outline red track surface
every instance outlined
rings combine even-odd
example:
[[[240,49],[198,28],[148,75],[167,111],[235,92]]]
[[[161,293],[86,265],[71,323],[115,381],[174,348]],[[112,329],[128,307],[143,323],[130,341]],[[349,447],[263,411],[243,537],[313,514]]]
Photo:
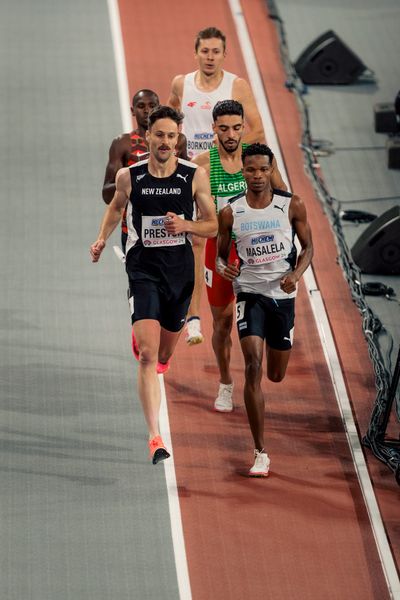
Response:
[[[267,480],[251,480],[245,476],[252,459],[252,444],[242,400],[243,364],[235,332],[233,354],[236,411],[230,415],[216,414],[211,410],[219,380],[210,342],[210,316],[204,300],[203,319],[207,340],[203,345],[189,349],[181,342],[166,380],[167,395],[192,593],[195,600],[208,600],[216,598],[285,600],[354,599],[387,599],[388,594],[366,510],[351,459],[328,371],[307,296],[301,285],[297,305],[295,343],[286,380],[280,384],[264,383],[268,402],[266,414],[267,448],[272,460],[271,475]],[[372,370],[361,333],[360,318],[352,302],[341,272],[336,263],[336,249],[327,220],[303,172],[303,160],[297,145],[301,135],[295,100],[285,88],[274,25],[268,20],[262,0],[245,2],[245,14],[263,77],[292,188],[306,200],[315,241],[314,270],[324,298],[344,369],[346,382],[361,431],[365,431],[374,397]],[[207,0],[197,3],[155,0],[145,3],[119,0],[130,92],[134,92],[141,87],[154,88],[165,101],[173,75],[194,70],[193,41],[196,32],[209,24],[219,27],[228,35],[227,69],[247,78],[228,2]],[[396,486],[393,476],[373,458],[371,465],[382,508],[395,550],[399,551],[395,530]]]

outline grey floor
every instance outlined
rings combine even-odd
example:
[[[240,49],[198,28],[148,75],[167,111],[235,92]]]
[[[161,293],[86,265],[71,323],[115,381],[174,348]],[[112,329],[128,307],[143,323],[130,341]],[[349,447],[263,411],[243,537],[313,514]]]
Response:
[[[103,209],[100,192],[106,158],[105,150],[121,125],[106,0],[21,0],[0,2],[0,133],[1,214],[0,219],[0,416],[0,530],[1,600],[175,600],[178,596],[163,469],[149,469],[143,420],[135,393],[136,369],[129,354],[129,317],[125,297],[125,274],[110,251],[97,266],[90,263],[88,248],[96,236]],[[384,145],[383,137],[372,132],[372,103],[393,98],[399,87],[399,4],[396,0],[374,3],[370,0],[344,2],[278,0],[287,27],[293,59],[324,29],[334,28],[378,75],[377,86],[309,90],[314,137],[330,139],[337,147]],[[383,150],[358,152],[340,151],[320,162],[333,193],[344,203],[380,213],[396,201],[375,200],[362,204],[359,199],[399,196],[400,172],[388,172]],[[396,340],[397,304],[378,300],[376,309]],[[349,241],[357,237],[362,228],[347,227]],[[398,278],[392,280],[400,297]]]
[[[126,276],[110,250],[99,265],[91,265],[88,247],[96,238],[104,206],[100,195],[108,145],[121,128],[107,2],[98,0],[38,0],[2,1],[0,7],[1,136],[0,301],[0,450],[0,530],[1,598],[5,600],[174,599],[178,597],[164,473],[164,469],[149,469],[144,424],[135,391],[136,368],[129,354],[129,312],[125,298]]]
[[[330,194],[342,204],[341,209],[363,210],[379,216],[393,206],[400,206],[400,171],[387,168],[386,135],[374,132],[373,104],[381,102],[392,102],[400,88],[400,4],[398,0],[383,0],[379,3],[371,0],[276,0],[275,4],[283,21],[289,47],[290,57],[293,63],[305,48],[325,31],[332,29],[375,75],[375,83],[357,83],[342,86],[318,85],[309,85],[306,99],[309,109],[312,139],[331,141],[334,150],[333,154],[318,159]],[[367,303],[382,322],[383,328],[380,343],[387,368],[393,370],[400,341],[400,276],[362,275],[362,283],[370,281],[381,282],[393,288],[396,294],[392,300],[367,296]],[[362,224],[358,225],[342,221],[342,225],[347,246],[350,250],[368,225]]]

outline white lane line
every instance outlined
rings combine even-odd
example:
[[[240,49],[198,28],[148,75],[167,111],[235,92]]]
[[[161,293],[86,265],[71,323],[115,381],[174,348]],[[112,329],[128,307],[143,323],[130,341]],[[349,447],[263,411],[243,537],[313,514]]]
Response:
[[[173,546],[180,600],[191,600],[192,598],[185,546],[176,478],[167,406],[163,376],[159,376],[162,397],[160,415],[160,432],[172,456],[164,462],[164,467],[166,480]],[[132,125],[131,117],[129,108],[130,100],[123,43],[122,39],[119,9],[117,0],[107,0],[108,6],[117,78],[120,108],[123,131],[127,132],[131,131]]]
[[[368,513],[375,540],[390,594],[393,600],[400,600],[400,582],[396,567],[386,534],[364,457],[361,444],[353,417],[350,403],[333,336],[322,297],[317,287],[313,271],[311,267],[306,272],[303,277],[309,296],[311,305],[334,388],[335,394],[354,464]],[[283,177],[288,182],[288,178],[281,151],[262,82],[250,37],[242,10],[240,0],[228,0],[236,28],[249,79],[261,114],[268,143],[273,149]]]
[[[172,456],[164,462],[165,474],[167,486],[172,535],[177,575],[180,600],[190,600],[192,598],[183,531],[179,499],[174,462],[174,457],[169,423],[168,410],[163,375],[159,376],[161,390],[160,429],[163,440]]]
[[[130,100],[125,57],[121,29],[120,16],[118,4],[118,0],[107,0],[111,31],[117,80],[118,92],[123,132],[130,132],[132,128],[132,120],[130,112]]]

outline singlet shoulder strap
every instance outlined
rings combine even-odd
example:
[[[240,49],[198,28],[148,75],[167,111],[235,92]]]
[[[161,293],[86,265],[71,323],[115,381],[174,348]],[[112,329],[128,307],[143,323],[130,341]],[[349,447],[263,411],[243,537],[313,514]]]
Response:
[[[294,195],[292,194],[294,193],[283,190],[273,188],[273,190],[272,190],[274,195],[277,195],[291,198]]]
[[[198,165],[192,162],[182,158],[178,157],[177,162],[178,166],[181,165],[187,167],[194,172],[198,167]]]
[[[233,203],[237,200],[241,198],[246,194],[243,191],[228,199],[228,204],[232,204]]]
[[[211,146],[209,150],[210,164],[214,165],[218,164],[219,165],[221,164],[219,152],[217,146],[213,145],[214,146]]]
[[[237,79],[238,76],[237,75],[225,70],[224,71],[224,76],[223,80],[227,81],[225,82],[233,83],[234,80]]]
[[[183,79],[184,85],[187,84],[194,85],[195,81],[195,77],[196,71],[195,71],[185,74]]]
[[[146,170],[148,170],[148,167],[149,159],[147,158],[132,164],[134,165],[130,165],[129,168],[132,172],[135,172],[137,170],[141,170],[139,169],[145,165],[146,165]]]

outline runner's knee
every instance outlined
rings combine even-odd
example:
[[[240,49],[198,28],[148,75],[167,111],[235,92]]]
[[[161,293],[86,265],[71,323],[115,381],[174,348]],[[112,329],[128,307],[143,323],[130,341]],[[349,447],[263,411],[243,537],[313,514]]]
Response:
[[[276,383],[280,382],[284,379],[285,375],[286,369],[272,368],[268,368],[267,372],[267,376],[269,380]]]
[[[260,378],[262,370],[262,356],[253,355],[253,356],[246,358],[245,373],[245,377],[247,382],[251,384],[252,383],[256,383]]]
[[[223,336],[229,336],[231,332],[233,323],[233,315],[225,315],[221,316],[214,316],[213,321],[213,329],[215,334]]]
[[[149,364],[153,364],[157,362],[157,349],[144,345],[142,345],[139,349],[139,362],[144,366],[148,365]]]

